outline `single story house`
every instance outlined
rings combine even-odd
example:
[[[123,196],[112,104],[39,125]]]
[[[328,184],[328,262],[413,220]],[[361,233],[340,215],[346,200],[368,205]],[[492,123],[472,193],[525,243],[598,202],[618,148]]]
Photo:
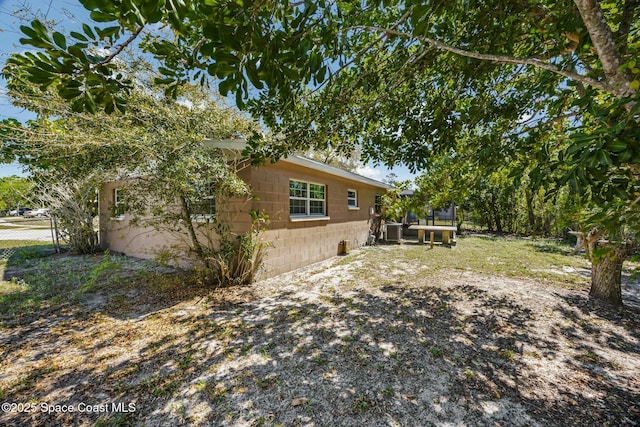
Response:
[[[335,256],[342,241],[349,241],[349,247],[359,247],[366,244],[369,238],[371,224],[377,212],[376,204],[380,196],[392,187],[387,184],[300,156],[292,155],[273,163],[242,168],[238,173],[239,177],[250,186],[252,197],[250,201],[240,206],[240,213],[233,219],[232,230],[237,233],[246,233],[251,227],[250,211],[262,211],[269,216],[270,222],[263,236],[264,240],[270,242],[259,278],[265,278],[286,272]],[[99,197],[100,215],[100,240],[104,249],[140,258],[153,259],[169,248],[175,248],[179,243],[174,234],[134,225],[128,213],[117,209],[122,203],[118,182],[109,182],[102,186]],[[240,147],[228,142],[226,148],[237,151]]]

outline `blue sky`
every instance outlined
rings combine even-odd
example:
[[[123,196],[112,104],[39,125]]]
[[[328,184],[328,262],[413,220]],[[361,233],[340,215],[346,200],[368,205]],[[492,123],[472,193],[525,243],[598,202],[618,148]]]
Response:
[[[75,17],[86,19],[88,13],[77,0],[0,0],[0,68],[4,64],[10,54],[27,49],[18,42],[22,35],[19,28],[21,24],[20,17],[33,16],[34,12],[41,19],[55,20],[65,32],[79,29],[81,21]],[[23,122],[35,117],[33,113],[12,106],[6,95],[5,81],[0,78],[0,120],[8,118],[15,118]],[[369,163],[358,170],[360,174],[382,181],[389,173],[394,172],[401,180],[410,179],[414,177],[406,167],[397,167],[391,170],[382,166],[376,167]],[[20,165],[6,165],[0,164],[0,176],[18,175],[22,174]]]

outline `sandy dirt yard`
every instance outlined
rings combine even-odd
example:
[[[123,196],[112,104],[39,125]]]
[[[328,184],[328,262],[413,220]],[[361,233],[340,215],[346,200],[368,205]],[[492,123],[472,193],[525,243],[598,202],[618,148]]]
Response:
[[[56,297],[45,298],[35,311],[4,305],[0,330],[0,401],[4,402],[0,426],[181,426],[640,426],[640,304],[636,282],[625,277],[624,312],[588,300],[588,270],[582,261],[571,267],[550,267],[549,279],[479,271],[459,264],[452,268],[440,260],[464,255],[464,250],[396,245],[367,248],[240,289],[212,292],[203,288],[176,284],[162,268],[126,258],[74,257],[60,256],[5,268],[5,283],[4,296],[25,308],[30,303],[13,295],[35,278],[34,271],[46,271],[46,276],[66,278]]]

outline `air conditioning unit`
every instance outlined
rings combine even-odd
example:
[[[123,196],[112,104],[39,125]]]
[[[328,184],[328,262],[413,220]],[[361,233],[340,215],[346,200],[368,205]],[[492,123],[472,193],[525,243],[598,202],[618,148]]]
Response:
[[[400,223],[387,223],[386,226],[386,240],[389,241],[394,241],[399,242],[402,238],[402,224]]]

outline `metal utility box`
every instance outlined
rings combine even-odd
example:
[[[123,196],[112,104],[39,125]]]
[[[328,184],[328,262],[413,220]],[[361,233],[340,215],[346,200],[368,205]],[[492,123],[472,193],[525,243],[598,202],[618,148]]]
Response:
[[[402,238],[402,224],[400,223],[387,223],[386,226],[386,235],[385,240],[390,241],[394,241],[399,242]]]

